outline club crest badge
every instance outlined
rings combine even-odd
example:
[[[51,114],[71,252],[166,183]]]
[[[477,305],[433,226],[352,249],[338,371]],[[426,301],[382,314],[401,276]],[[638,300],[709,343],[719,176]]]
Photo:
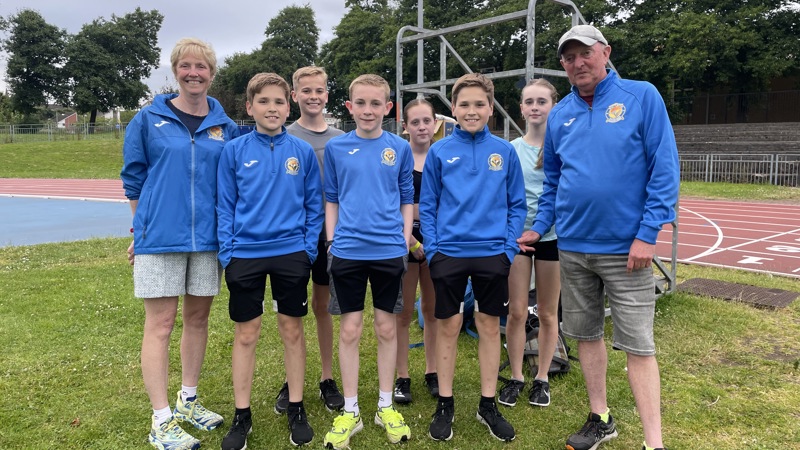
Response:
[[[621,103],[614,103],[608,107],[605,113],[606,123],[615,123],[624,120],[624,115],[626,111],[625,105]]]
[[[381,163],[390,166],[394,166],[396,163],[396,158],[397,156],[395,150],[390,148],[385,148],[381,153]]]
[[[219,126],[215,126],[208,129],[208,137],[213,140],[220,141],[224,141],[224,134],[222,128]]]
[[[290,157],[286,160],[285,165],[286,173],[290,175],[298,175],[300,168],[299,160],[294,157]]]
[[[489,170],[494,171],[499,171],[503,169],[503,165],[504,163],[503,159],[501,155],[496,153],[494,153],[489,156],[488,161]]]

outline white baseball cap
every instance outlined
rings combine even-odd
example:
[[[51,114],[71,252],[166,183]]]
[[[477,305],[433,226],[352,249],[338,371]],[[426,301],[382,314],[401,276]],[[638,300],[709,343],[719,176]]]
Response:
[[[576,40],[586,45],[591,46],[598,42],[608,45],[607,41],[600,31],[596,28],[590,25],[576,25],[568,31],[560,38],[557,53],[557,55],[560,59],[564,45],[571,40]]]

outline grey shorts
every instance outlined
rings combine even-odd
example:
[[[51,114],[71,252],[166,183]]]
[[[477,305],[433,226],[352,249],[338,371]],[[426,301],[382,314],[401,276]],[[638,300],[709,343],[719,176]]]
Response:
[[[219,293],[221,284],[222,268],[217,259],[217,252],[185,252],[181,253],[145,254],[135,254],[134,267],[134,295],[139,298],[150,298],[173,297],[187,294],[197,296],[214,296]]]
[[[653,273],[651,267],[626,273],[627,255],[605,255],[577,253],[560,250],[559,255],[561,270],[563,325],[563,334],[580,341],[597,340],[604,336],[605,299],[607,295],[614,329],[613,334],[613,347],[632,354],[646,356],[655,355],[653,324],[656,298]]]

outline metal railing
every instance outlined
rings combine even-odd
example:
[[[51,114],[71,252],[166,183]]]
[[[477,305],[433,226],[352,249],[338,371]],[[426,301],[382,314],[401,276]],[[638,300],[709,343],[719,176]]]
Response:
[[[84,140],[123,139],[126,124],[110,125],[103,125],[75,124],[61,129],[54,124],[6,124],[0,126],[0,143],[14,143],[60,141]]]
[[[735,183],[766,184],[793,187],[800,187],[800,154],[779,154],[759,155],[737,154],[685,154],[679,156],[682,181],[725,182]]]

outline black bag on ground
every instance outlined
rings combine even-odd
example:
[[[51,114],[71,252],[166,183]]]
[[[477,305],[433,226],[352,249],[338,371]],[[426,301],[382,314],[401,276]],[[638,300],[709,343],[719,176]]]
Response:
[[[538,373],[539,361],[539,343],[538,339],[539,325],[539,321],[536,309],[536,293],[533,289],[529,295],[529,313],[528,320],[526,324],[526,342],[524,348],[524,359],[529,367],[532,379]],[[556,348],[548,372],[548,376],[552,376],[569,372],[571,367],[569,353],[570,349],[561,331],[560,323],[561,312],[559,303],[559,327]]]

